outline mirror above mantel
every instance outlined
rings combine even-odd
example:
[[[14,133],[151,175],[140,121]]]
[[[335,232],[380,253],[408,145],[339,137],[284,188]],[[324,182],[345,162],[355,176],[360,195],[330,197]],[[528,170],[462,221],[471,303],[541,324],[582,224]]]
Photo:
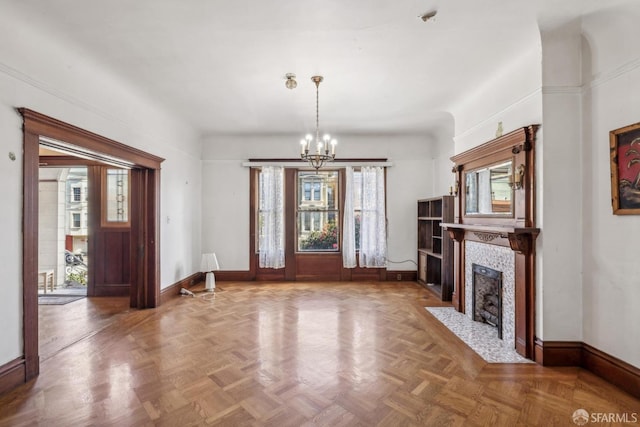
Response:
[[[535,157],[533,153],[533,145],[538,126],[534,125],[518,129],[486,143],[450,158],[455,164],[453,170],[457,187],[457,208],[456,220],[460,223],[484,224],[530,227],[535,223]]]
[[[464,172],[465,194],[465,215],[490,215],[513,216],[513,162],[511,159],[507,161],[503,161],[484,167]]]

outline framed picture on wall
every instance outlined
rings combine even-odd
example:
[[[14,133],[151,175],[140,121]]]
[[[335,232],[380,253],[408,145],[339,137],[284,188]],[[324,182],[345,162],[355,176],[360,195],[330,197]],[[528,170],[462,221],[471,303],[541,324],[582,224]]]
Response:
[[[640,123],[636,123],[625,127],[610,131],[611,186],[612,192],[612,203],[613,213],[617,215],[640,214]]]

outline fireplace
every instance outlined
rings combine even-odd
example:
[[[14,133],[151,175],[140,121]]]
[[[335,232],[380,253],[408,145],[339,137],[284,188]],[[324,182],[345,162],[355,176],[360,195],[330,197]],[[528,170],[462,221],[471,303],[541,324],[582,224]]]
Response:
[[[500,328],[504,345],[514,346],[519,355],[534,359],[535,331],[536,239],[541,230],[536,227],[535,147],[538,125],[531,125],[513,131],[453,156],[456,189],[455,222],[440,224],[454,240],[454,286],[452,301],[454,308],[473,319],[473,263],[500,271],[502,284],[501,297],[498,301],[501,306]],[[494,211],[483,214],[475,210],[469,187],[473,177],[485,169],[496,168],[510,162],[511,168],[507,178],[510,189],[504,188],[511,197],[510,212]],[[493,185],[489,185],[489,194],[494,191]]]
[[[472,316],[473,320],[489,324],[497,329],[498,337],[502,340],[502,272],[480,265],[474,263],[472,266]]]

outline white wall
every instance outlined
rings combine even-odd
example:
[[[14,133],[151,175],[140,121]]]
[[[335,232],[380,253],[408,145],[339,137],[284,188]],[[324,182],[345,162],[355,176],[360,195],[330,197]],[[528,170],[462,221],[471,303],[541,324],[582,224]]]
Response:
[[[161,192],[161,288],[198,270],[200,247],[200,141],[191,128],[170,115],[134,86],[116,76],[85,52],[78,51],[69,42],[61,43],[52,35],[39,33],[19,16],[12,16],[10,9],[0,15],[0,84],[0,141],[2,152],[0,158],[0,188],[4,205],[0,212],[0,222],[3,226],[3,244],[0,248],[1,272],[5,285],[0,287],[0,324],[7,325],[0,333],[0,365],[22,356],[22,278],[21,273],[22,223],[22,123],[15,107],[26,107],[167,159],[162,165]],[[9,159],[10,152],[15,154],[16,161]]]
[[[217,136],[208,136],[204,141],[202,170],[203,182],[203,232],[202,249],[208,251],[215,251],[222,270],[238,270],[245,271],[249,269],[249,169],[241,165],[250,158],[294,158],[299,155],[298,135],[258,136]],[[341,135],[337,157],[348,158],[388,158],[393,164],[387,172],[387,206],[389,229],[388,244],[389,270],[415,270],[416,266],[411,262],[399,262],[407,260],[416,261],[416,199],[434,196],[433,155],[436,142],[434,136],[356,135]]]
[[[542,231],[538,245],[539,250],[538,281],[542,290],[537,296],[537,302],[541,313],[536,334],[538,338],[548,341],[582,341],[582,267],[580,251],[575,248],[582,248],[581,217],[582,169],[581,154],[582,150],[581,131],[581,47],[580,20],[566,23],[561,28],[542,30],[542,41],[543,125],[539,133],[543,138],[542,151],[537,153],[538,171],[543,178],[538,184],[537,200],[539,216],[536,224]]]
[[[522,46],[521,55],[513,58],[509,64],[496,67],[495,74],[488,79],[485,84],[477,88],[475,92],[464,94],[460,102],[453,107],[452,112],[455,119],[455,133],[454,137],[456,154],[467,150],[495,138],[498,125],[501,121],[504,133],[529,125],[541,123],[542,118],[541,71],[541,47],[539,39],[532,38],[531,46]]]
[[[433,155],[433,181],[432,196],[449,195],[451,188],[455,186],[455,176],[452,170],[453,163],[450,159],[455,153],[454,137],[455,127],[453,116],[449,115],[448,119],[443,121],[442,125],[434,130],[434,137],[437,142],[434,146]]]
[[[584,159],[587,171],[583,175],[583,249],[582,253],[584,269],[583,282],[584,342],[640,368],[640,312],[637,305],[640,300],[640,264],[636,242],[640,233],[640,217],[636,215],[613,215],[611,203],[609,143],[609,131],[640,122],[640,53],[637,48],[637,42],[640,38],[640,4],[636,4],[585,17],[582,24],[584,39],[583,47],[585,90],[583,107],[584,115]]]

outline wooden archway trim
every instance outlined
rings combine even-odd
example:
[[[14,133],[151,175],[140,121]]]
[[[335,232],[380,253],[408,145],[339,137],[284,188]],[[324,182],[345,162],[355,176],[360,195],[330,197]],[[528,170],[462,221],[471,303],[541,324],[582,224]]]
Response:
[[[45,136],[79,146],[88,150],[126,160],[134,164],[139,167],[153,169],[160,169],[160,164],[165,160],[162,158],[113,140],[26,108],[18,108],[18,110],[23,117],[24,127],[34,134]]]
[[[132,229],[132,262],[131,289],[131,306],[135,308],[152,308],[160,304],[159,242],[160,188],[160,165],[164,159],[53,118],[25,108],[16,109],[23,117],[23,318],[23,334],[24,352],[22,360],[17,359],[12,369],[20,374],[11,377],[19,377],[26,382],[39,375],[37,282],[38,260],[38,201],[39,147],[41,137],[51,138],[77,147],[85,152],[95,154],[96,159],[116,158],[127,162],[132,168],[132,185],[136,190],[136,197],[131,209]]]

